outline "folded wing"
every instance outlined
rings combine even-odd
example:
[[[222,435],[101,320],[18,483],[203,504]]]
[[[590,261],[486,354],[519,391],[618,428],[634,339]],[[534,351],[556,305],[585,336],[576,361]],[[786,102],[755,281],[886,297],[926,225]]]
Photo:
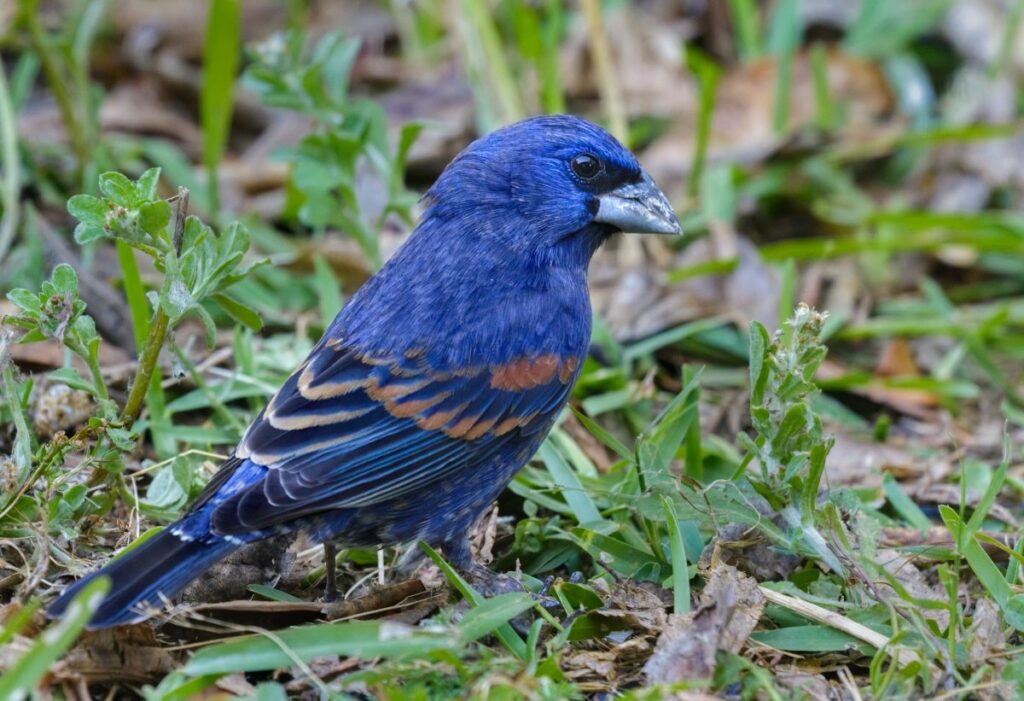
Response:
[[[379,357],[356,351],[337,341],[321,345],[282,387],[247,432],[235,453],[238,459],[267,467],[264,479],[233,495],[220,495],[211,521],[214,532],[228,534],[266,528],[326,510],[363,507],[413,492],[460,470],[486,468],[489,461],[517,454],[517,450],[532,445],[536,433],[547,428],[565,402],[579,368],[579,358],[550,355],[523,358],[501,365],[441,372],[428,367],[419,353],[407,353],[399,357]],[[227,481],[218,474],[208,491],[212,492]]]

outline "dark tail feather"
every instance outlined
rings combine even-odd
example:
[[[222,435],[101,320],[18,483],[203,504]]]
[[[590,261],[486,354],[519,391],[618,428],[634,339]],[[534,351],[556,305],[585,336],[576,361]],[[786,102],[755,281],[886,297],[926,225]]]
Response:
[[[76,594],[88,583],[98,577],[105,576],[111,579],[110,591],[90,620],[87,628],[94,629],[142,621],[146,616],[137,611],[140,604],[161,607],[163,597],[172,597],[198,576],[239,546],[225,540],[199,541],[186,541],[174,534],[168,528],[152,536],[140,545],[69,587],[48,608],[47,615],[52,618],[60,617]]]

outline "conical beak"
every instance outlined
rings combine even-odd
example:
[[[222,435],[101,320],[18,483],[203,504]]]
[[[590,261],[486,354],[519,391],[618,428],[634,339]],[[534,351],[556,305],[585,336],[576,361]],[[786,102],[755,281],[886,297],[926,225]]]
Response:
[[[669,235],[678,235],[682,233],[678,219],[666,197],[645,171],[639,181],[627,184],[598,196],[599,206],[594,221],[610,225],[628,233],[647,233]]]

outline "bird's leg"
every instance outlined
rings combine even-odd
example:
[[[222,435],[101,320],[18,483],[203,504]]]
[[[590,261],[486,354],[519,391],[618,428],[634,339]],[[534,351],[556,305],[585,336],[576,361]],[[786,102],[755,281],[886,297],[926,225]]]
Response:
[[[323,597],[325,603],[335,602],[338,598],[336,574],[336,559],[337,555],[335,543],[328,540],[323,543],[325,566],[325,589]]]

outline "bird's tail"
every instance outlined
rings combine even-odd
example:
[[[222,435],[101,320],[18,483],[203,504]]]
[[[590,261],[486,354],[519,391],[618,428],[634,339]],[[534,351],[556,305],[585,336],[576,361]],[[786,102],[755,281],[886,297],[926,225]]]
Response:
[[[147,617],[138,610],[141,605],[162,606],[162,597],[172,597],[203,572],[239,546],[224,539],[185,540],[174,533],[170,527],[152,536],[144,542],[68,588],[48,608],[47,615],[52,618],[60,617],[76,594],[87,584],[98,577],[108,577],[112,581],[109,592],[91,618],[87,628],[93,629],[137,622]]]

